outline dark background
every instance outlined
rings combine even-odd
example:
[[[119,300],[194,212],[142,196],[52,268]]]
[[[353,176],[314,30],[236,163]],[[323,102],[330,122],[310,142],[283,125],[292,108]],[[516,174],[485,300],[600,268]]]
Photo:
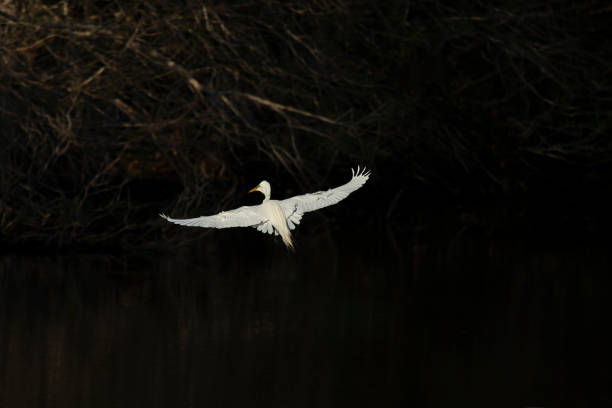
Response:
[[[296,233],[296,250],[293,254],[272,240],[262,240],[257,231],[233,230],[201,238],[164,256],[46,254],[34,256],[0,255],[0,401],[6,407],[93,407],[124,406],[150,407],[227,406],[406,407],[608,407],[612,401],[611,391],[609,309],[612,258],[608,249],[592,245],[561,246],[543,242],[492,239],[468,232],[448,240],[399,240],[397,253],[379,234],[357,234],[344,228],[336,232],[309,234],[307,229]]]
[[[26,1],[5,1],[0,8],[0,145],[0,230],[4,248],[120,249],[149,247],[172,239],[157,214],[162,211],[177,217],[189,217],[256,202],[245,193],[264,178],[271,181],[275,198],[333,187],[349,180],[349,168],[364,165],[373,170],[373,178],[349,212],[361,222],[412,230],[416,227],[485,228],[489,234],[576,231],[572,236],[604,232],[611,225],[608,195],[612,173],[610,132],[612,28],[609,7],[590,1],[499,1],[491,2],[389,1],[251,2],[81,1]],[[343,210],[329,209],[331,217],[343,218]]]
[[[612,154],[612,7],[593,1],[280,1],[104,1],[0,0],[0,406],[405,406],[610,407],[609,309]],[[156,216],[192,217],[259,202],[261,196],[246,193],[264,178],[271,182],[273,199],[340,186],[358,164],[372,170],[371,180],[342,203],[306,216],[294,235],[296,252],[288,252],[277,239],[250,229],[213,230],[180,228]]]

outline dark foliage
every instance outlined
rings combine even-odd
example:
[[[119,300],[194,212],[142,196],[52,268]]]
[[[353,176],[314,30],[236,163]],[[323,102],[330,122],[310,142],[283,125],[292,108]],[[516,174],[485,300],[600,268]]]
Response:
[[[219,209],[263,175],[287,188],[308,190],[342,182],[350,167],[362,163],[374,168],[377,178],[372,190],[381,201],[370,205],[374,217],[400,219],[410,191],[437,191],[448,197],[515,197],[539,190],[544,186],[608,188],[612,155],[610,136],[612,89],[612,10],[593,2],[551,1],[440,2],[321,0],[308,3],[275,0],[223,2],[111,1],[17,1],[0,0],[0,229],[4,243],[43,243],[54,246],[95,245],[136,246],[159,239],[158,211],[167,210],[178,216]]]

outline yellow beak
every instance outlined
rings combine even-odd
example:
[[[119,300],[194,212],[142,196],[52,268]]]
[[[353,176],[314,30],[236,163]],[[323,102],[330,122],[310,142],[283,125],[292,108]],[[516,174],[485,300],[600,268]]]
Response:
[[[255,187],[248,192],[249,193],[256,191],[257,191],[257,190],[259,186],[257,186]]]

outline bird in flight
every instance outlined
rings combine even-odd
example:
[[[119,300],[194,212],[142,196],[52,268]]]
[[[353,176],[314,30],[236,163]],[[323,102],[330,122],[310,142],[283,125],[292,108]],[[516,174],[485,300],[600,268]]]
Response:
[[[270,183],[264,180],[248,192],[260,191],[264,196],[263,202],[259,205],[249,206],[244,206],[228,211],[223,211],[215,215],[186,219],[174,219],[160,213],[160,216],[170,222],[180,225],[186,226],[216,228],[245,227],[253,227],[264,233],[280,235],[283,242],[289,249],[293,249],[291,232],[300,222],[304,213],[323,208],[337,203],[364,185],[370,175],[370,171],[358,167],[356,171],[352,170],[352,178],[348,183],[329,190],[296,196],[282,200],[270,200],[271,188]]]

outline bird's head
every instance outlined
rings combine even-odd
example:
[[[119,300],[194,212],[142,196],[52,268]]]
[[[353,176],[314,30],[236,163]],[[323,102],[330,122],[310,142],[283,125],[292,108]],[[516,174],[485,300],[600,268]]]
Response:
[[[268,200],[270,197],[271,191],[271,187],[268,181],[263,180],[265,181],[260,182],[257,186],[250,190],[249,193],[253,192],[258,191],[265,195],[265,199],[263,200]]]

